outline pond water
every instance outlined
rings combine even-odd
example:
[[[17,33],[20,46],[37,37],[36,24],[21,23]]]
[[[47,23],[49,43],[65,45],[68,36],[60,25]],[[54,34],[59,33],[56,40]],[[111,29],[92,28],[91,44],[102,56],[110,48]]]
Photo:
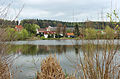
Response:
[[[97,48],[96,48],[97,46],[94,47],[92,51],[91,49],[88,53],[87,51],[89,50],[89,46],[88,45],[84,46],[83,47],[82,43],[86,43],[87,45],[88,41],[76,40],[78,41],[74,40],[37,40],[35,41],[15,41],[11,43],[11,49],[10,53],[13,54],[14,57],[17,57],[14,62],[13,67],[16,72],[16,74],[14,75],[16,75],[15,79],[33,79],[33,77],[35,77],[37,71],[40,71],[41,61],[51,54],[52,56],[56,55],[57,58],[60,62],[60,64],[63,69],[63,71],[68,73],[71,74],[75,72],[75,69],[73,67],[74,64],[70,61],[76,60],[79,55],[83,56],[83,52],[87,52],[88,56],[93,57],[96,52]],[[103,46],[99,46],[99,52],[103,52],[102,51],[104,47]],[[116,58],[120,58],[120,56],[119,51],[116,56]],[[105,42],[104,40],[100,40],[100,43],[104,43]],[[97,40],[92,41],[97,43]],[[117,42],[118,40],[115,41],[117,45]]]

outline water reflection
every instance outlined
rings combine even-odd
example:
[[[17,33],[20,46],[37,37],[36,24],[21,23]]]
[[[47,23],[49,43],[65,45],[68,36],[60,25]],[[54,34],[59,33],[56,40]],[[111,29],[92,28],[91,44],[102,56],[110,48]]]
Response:
[[[10,46],[11,50],[11,51],[8,52],[10,53],[14,53],[19,54],[17,53],[24,55],[37,55],[48,54],[53,53],[51,54],[55,53],[62,54],[63,53],[67,53],[65,52],[70,51],[74,49],[74,46],[72,45],[12,45]],[[78,48],[75,48],[75,51],[77,49],[78,51]]]
[[[83,57],[83,62],[84,60],[84,55],[82,55],[86,53],[88,56],[89,57],[94,58],[94,57],[96,53],[101,54],[101,51],[103,54],[105,50],[106,51],[112,48],[116,48],[116,45],[105,45],[107,44],[99,45],[89,43],[81,45],[78,45],[80,44],[76,42],[75,45],[27,45],[29,44],[21,45],[9,45],[9,47],[11,50],[7,53],[11,54],[11,53],[15,55],[20,55],[20,56],[17,60],[16,58],[15,64],[15,68],[16,66],[20,66],[22,65],[26,67],[20,68],[24,71],[21,73],[19,73],[19,75],[17,79],[28,79],[28,77],[29,75],[33,77],[36,71],[32,72],[34,71],[31,69],[27,69],[32,66],[33,66],[33,62],[32,64],[33,59],[32,58],[36,59],[34,60],[40,59],[39,63],[36,63],[39,70],[40,68],[40,64],[42,60],[42,59],[46,58],[49,54],[53,54],[52,55],[56,54],[58,59],[59,59],[61,63],[60,63],[64,71],[65,69],[67,73],[74,73],[74,68],[73,68],[69,65],[74,64],[70,62],[67,57],[70,57],[72,61],[73,60],[76,60],[79,55],[82,57]],[[28,61],[30,62],[27,62]]]
[[[103,45],[98,45],[90,44],[86,44],[84,45],[9,45],[9,49],[12,49],[8,52],[11,53],[19,53],[23,55],[37,55],[48,54],[53,53],[51,54],[55,53],[60,54],[72,51],[74,50],[76,54],[76,55],[81,52],[87,53],[89,55],[90,54],[94,54],[96,52],[102,51],[105,49],[103,48],[107,48]],[[109,49],[112,47],[110,46],[106,47]],[[115,49],[115,46],[114,47]]]
[[[112,45],[107,46],[105,45],[101,45],[87,44],[81,45],[75,44],[77,45],[9,45],[9,49],[12,49],[8,52],[11,53],[25,55],[40,55],[51,54],[52,53],[53,54],[58,53],[56,54],[68,53],[66,52],[76,51],[72,53],[75,53],[76,55],[79,54],[81,52],[86,53],[89,55],[87,56],[92,56],[95,54],[93,53],[98,53],[98,52],[106,50],[107,47],[108,50],[112,48],[116,48],[116,46],[113,47]]]

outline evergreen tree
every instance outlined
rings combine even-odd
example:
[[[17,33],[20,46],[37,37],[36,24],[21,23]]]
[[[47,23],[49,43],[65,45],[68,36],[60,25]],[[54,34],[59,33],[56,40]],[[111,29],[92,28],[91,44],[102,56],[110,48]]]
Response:
[[[75,26],[75,31],[74,32],[75,36],[80,36],[79,27],[77,23]]]

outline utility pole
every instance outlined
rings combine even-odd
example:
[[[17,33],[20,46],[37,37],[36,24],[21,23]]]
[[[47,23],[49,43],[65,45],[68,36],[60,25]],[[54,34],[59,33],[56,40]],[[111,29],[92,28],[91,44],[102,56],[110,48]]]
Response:
[[[74,21],[74,8],[73,10],[73,23]]]
[[[101,21],[104,21],[103,13],[103,9],[102,7],[101,16]]]
[[[117,10],[117,0],[115,0],[115,10]]]
[[[98,22],[99,20],[99,11],[98,13]]]
[[[111,19],[112,17],[112,0],[111,1]]]
[[[101,15],[102,27],[103,29],[104,27],[104,20],[103,13],[103,9],[102,7]]]

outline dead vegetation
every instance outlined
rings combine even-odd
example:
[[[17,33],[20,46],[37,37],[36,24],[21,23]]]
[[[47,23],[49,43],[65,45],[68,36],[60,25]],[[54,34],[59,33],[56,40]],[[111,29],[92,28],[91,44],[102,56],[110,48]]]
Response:
[[[41,66],[41,72],[39,73],[37,73],[37,79],[75,79],[77,78],[70,76],[72,77],[69,77],[65,78],[65,74],[62,69],[60,65],[60,62],[58,62],[56,56],[54,57],[53,58],[50,54],[50,56],[43,60]]]
[[[116,57],[118,53],[120,47],[119,46],[114,44],[112,40],[111,42],[100,45],[94,45],[93,43],[91,44],[87,43],[89,44],[83,44],[81,47],[81,49],[84,51],[79,53],[79,58],[78,56],[77,60],[72,60],[72,58],[68,57],[69,61],[71,61],[71,62],[75,68],[76,72],[75,70],[75,77],[71,76],[65,77],[65,74],[62,69],[60,65],[60,62],[58,62],[56,56],[52,57],[51,55],[42,61],[41,68],[41,72],[39,73],[37,73],[37,79],[120,79],[120,66],[119,59],[116,59]]]
[[[1,61],[1,58],[0,61],[0,79],[10,79],[10,74],[9,70],[8,65],[5,61]]]
[[[77,60],[70,60],[73,58],[68,57],[68,59],[73,63],[73,67],[74,66],[77,73],[76,74],[77,79],[120,79],[120,66],[119,59],[115,57],[117,56],[118,58],[119,51],[118,53],[119,49],[119,46],[114,44],[112,39],[110,42],[105,44],[105,43],[101,45],[93,45],[93,43],[89,44],[90,43],[86,44],[82,44],[81,48],[82,50],[83,51],[79,53],[79,58],[78,56]],[[101,46],[101,50],[100,48]]]

